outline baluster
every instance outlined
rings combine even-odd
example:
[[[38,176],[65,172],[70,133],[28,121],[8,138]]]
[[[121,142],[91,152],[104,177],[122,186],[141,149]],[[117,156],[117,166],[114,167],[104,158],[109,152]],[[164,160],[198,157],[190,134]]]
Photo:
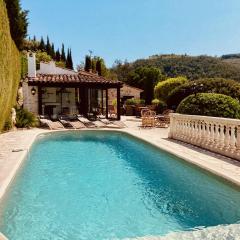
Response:
[[[208,122],[206,122],[205,137],[205,144],[204,142],[205,147],[207,147],[208,149],[210,142],[211,144],[211,138],[210,123]]]
[[[219,130],[219,126],[218,122],[215,126],[215,130],[214,141],[214,147],[217,148],[220,146],[220,135]]]
[[[229,130],[230,132],[230,128],[227,124],[226,127],[225,137],[224,146],[225,144],[224,149],[226,151],[228,151],[230,146],[230,134]]]
[[[222,124],[220,124],[220,132],[219,147],[221,149],[223,149],[225,145],[225,141],[224,143],[225,137],[224,130],[225,126]]]
[[[210,150],[214,145],[214,124],[215,123],[211,122],[210,131],[210,145],[209,143]]]
[[[236,145],[236,149],[237,155],[240,155],[240,125],[238,125],[237,128]]]
[[[230,144],[230,149],[228,149],[232,152],[234,152],[236,149],[236,142],[235,131],[235,127],[236,126],[232,125],[230,127],[230,131],[231,135],[230,138],[230,142],[229,146]]]

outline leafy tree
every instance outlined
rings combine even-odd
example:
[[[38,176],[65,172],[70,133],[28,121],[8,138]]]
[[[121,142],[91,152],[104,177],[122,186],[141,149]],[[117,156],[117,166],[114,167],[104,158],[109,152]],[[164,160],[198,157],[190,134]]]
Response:
[[[18,48],[18,49],[22,50],[23,44],[23,42],[27,35],[28,21],[27,17],[28,13],[29,12],[21,9],[20,1],[18,0],[4,0],[6,4],[10,26],[10,30],[12,38]]]
[[[191,95],[184,99],[180,104],[177,109],[177,112],[183,114],[196,115],[211,116],[215,117],[234,118],[240,118],[240,106],[239,101],[228,96],[222,94],[210,93],[199,93],[195,95]]]
[[[51,56],[46,53],[47,52],[37,51],[36,56],[36,60],[38,65],[40,62],[50,62],[52,60]]]
[[[170,92],[175,88],[184,84],[188,82],[187,78],[183,77],[178,77],[174,78],[170,78],[164,81],[159,82],[155,87],[154,90],[156,98],[160,99],[164,101],[166,101]]]
[[[151,104],[151,102],[154,96],[154,87],[158,81],[160,81],[162,78],[163,77],[160,70],[156,68],[152,67],[140,67],[136,69],[136,70],[129,73],[128,78],[126,82],[130,85],[142,88],[144,90],[143,94],[143,98],[145,99],[146,104]]]
[[[85,63],[84,70],[89,72],[92,68],[92,61],[90,56],[88,55],[86,55],[85,59]]]
[[[230,96],[239,100],[240,100],[240,83],[236,81],[220,78],[207,78],[205,79],[200,79],[196,81],[194,81],[188,82],[175,88],[168,94],[167,98],[167,102],[168,106],[172,109],[176,109],[176,108],[183,99],[192,94],[197,93],[218,93]]]
[[[147,58],[149,59],[140,59],[135,61],[131,63],[127,62],[123,63],[121,61],[117,61],[112,68],[111,71],[117,74],[120,81],[126,82],[130,73],[140,67],[146,67],[144,66],[154,67],[158,68],[166,77],[170,77],[185,76],[190,80],[196,80],[200,78],[212,78],[219,77],[223,78],[236,80],[240,81],[240,69],[233,64],[227,63],[221,58],[205,56],[199,56],[195,57],[184,55],[157,55]]]

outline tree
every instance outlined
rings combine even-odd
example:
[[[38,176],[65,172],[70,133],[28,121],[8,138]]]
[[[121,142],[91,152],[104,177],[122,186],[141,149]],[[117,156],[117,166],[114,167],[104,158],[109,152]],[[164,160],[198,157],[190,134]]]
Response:
[[[51,57],[55,60],[56,56],[55,50],[54,43],[52,43],[51,48],[51,52],[50,53]]]
[[[52,54],[51,50],[51,46],[50,41],[48,36],[47,35],[47,39],[46,50],[47,54],[51,56],[51,52]]]
[[[61,55],[59,49],[56,51],[56,55],[55,60],[58,62],[62,61],[61,60]]]
[[[44,51],[45,51],[45,43],[43,37],[41,37],[39,48],[39,50]]]
[[[140,67],[133,71],[129,73],[131,74],[128,74],[128,78],[126,82],[130,85],[138,87],[143,89],[144,90],[143,94],[143,98],[145,99],[146,104],[151,104],[152,100],[154,97],[154,87],[158,81],[162,80],[164,78],[163,77],[160,70],[158,68],[150,67]]]
[[[67,53],[66,66],[67,68],[72,69],[73,69],[73,63],[72,58],[71,49],[68,49]]]
[[[65,48],[64,44],[62,44],[61,57],[61,61],[66,62],[66,59]]]
[[[18,49],[22,50],[24,39],[25,39],[27,35],[28,21],[27,17],[28,13],[28,11],[22,10],[20,4],[19,0],[5,0],[7,10],[10,26],[10,30],[12,38],[18,48]]]
[[[85,65],[84,70],[90,72],[88,71],[92,70],[92,61],[90,56],[88,55],[86,55],[85,60]]]

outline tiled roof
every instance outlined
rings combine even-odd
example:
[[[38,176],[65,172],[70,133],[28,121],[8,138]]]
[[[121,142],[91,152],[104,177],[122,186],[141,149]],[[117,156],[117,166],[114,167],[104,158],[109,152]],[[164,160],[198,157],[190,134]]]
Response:
[[[25,80],[26,81],[31,84],[37,84],[66,83],[71,83],[75,84],[80,83],[93,83],[107,85],[122,85],[122,82],[119,81],[109,80],[105,78],[92,73],[90,73],[83,71],[81,71],[77,74],[67,75],[61,74],[63,75],[57,74],[39,74],[38,73],[36,77],[26,77]]]

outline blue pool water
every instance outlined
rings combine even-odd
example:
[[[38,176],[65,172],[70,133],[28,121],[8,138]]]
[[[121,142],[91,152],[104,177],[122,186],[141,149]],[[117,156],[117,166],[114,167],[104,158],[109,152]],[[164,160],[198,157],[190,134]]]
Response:
[[[240,192],[213,177],[158,149],[141,141],[121,133],[85,131],[85,132],[58,133],[40,138],[33,147],[27,160],[12,185],[0,208],[0,230],[11,240],[97,240],[120,239],[139,236],[154,235],[163,235],[172,231],[187,230],[202,226],[206,227],[221,224],[237,223],[240,219]]]

